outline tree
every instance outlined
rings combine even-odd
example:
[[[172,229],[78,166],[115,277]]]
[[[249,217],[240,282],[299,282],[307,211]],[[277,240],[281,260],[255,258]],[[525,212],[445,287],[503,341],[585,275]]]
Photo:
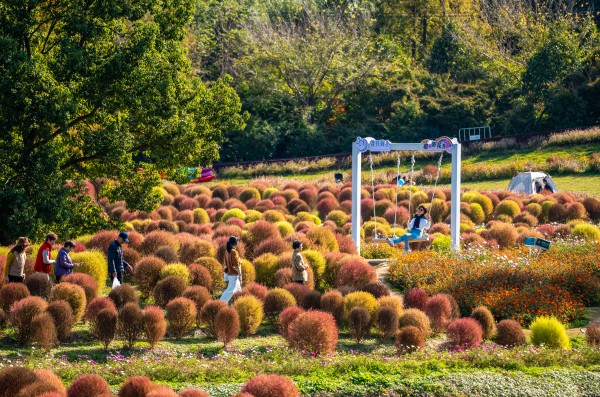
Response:
[[[108,192],[112,200],[124,199],[131,210],[150,210],[158,204],[160,196],[152,187],[159,185],[158,171],[165,171],[171,179],[182,178],[177,169],[185,165],[209,164],[217,158],[223,129],[237,130],[244,126],[240,100],[225,78],[208,87],[193,75],[184,42],[186,27],[194,11],[193,0],[104,0],[40,2],[36,0],[0,0],[0,169],[0,242],[6,242],[20,235],[39,236],[50,228],[70,236],[93,230],[106,221],[95,201],[86,194],[83,181],[94,178],[108,178]],[[136,164],[134,156],[150,159]],[[142,173],[135,173],[136,166],[142,168]]]

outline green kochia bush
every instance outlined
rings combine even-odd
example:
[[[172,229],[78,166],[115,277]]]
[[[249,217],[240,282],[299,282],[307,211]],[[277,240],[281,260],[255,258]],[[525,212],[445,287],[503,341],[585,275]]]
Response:
[[[234,303],[234,307],[238,314],[240,323],[241,333],[244,335],[250,335],[255,334],[262,321],[263,317],[263,309],[261,301],[257,298],[251,295],[247,295],[237,299]]]
[[[287,307],[296,305],[296,301],[294,297],[291,293],[286,290],[282,288],[276,288],[269,291],[266,296],[263,305],[265,314],[269,320],[272,324],[276,324],[279,314]]]
[[[70,305],[73,312],[75,323],[79,322],[82,318],[86,308],[86,297],[83,288],[78,285],[67,283],[62,283],[54,286],[52,290],[52,301],[64,300]]]
[[[530,324],[531,336],[531,342],[535,345],[544,345],[551,348],[555,348],[570,349],[571,347],[570,340],[566,332],[565,326],[557,319],[553,316],[548,317],[546,316],[539,316]]]
[[[162,268],[160,272],[160,279],[164,279],[170,276],[176,276],[181,278],[189,285],[191,280],[189,271],[186,265],[179,263],[172,263],[174,264],[169,264]]]
[[[108,269],[106,260],[103,254],[100,251],[89,250],[81,252],[72,252],[70,255],[74,263],[81,263],[75,270],[75,272],[88,274],[93,277],[96,281],[98,288],[105,286],[108,278]]]

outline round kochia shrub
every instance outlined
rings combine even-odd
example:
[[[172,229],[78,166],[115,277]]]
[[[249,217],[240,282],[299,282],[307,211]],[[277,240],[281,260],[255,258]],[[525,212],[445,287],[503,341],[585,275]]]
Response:
[[[172,233],[162,230],[158,230],[150,232],[146,235],[144,240],[141,246],[141,251],[146,254],[153,254],[159,247],[166,246],[170,247],[177,252],[180,246],[180,244],[176,237]]]
[[[108,297],[113,300],[117,309],[121,309],[125,304],[129,303],[133,303],[138,304],[139,300],[138,296],[135,290],[131,285],[127,284],[123,284],[115,288],[110,291]]]
[[[573,228],[571,232],[573,236],[581,238],[587,241],[600,241],[600,229],[592,224],[581,223],[577,223]]]
[[[75,323],[79,322],[82,318],[86,308],[86,296],[83,288],[78,285],[66,283],[61,283],[53,287],[51,301],[63,300],[70,304],[74,317]]]
[[[166,265],[163,260],[155,256],[147,256],[138,262],[133,277],[135,282],[143,296],[148,296],[152,291],[160,279],[160,272]]]
[[[497,325],[497,332],[496,336],[495,341],[498,345],[506,347],[512,347],[525,344],[526,338],[524,333],[520,325],[516,320],[501,320]]]
[[[332,290],[327,292],[322,295],[320,305],[321,303],[321,310],[325,312],[330,313],[334,318],[337,324],[341,324],[343,320],[344,316],[345,303],[344,298],[340,292],[336,290]]]
[[[227,307],[227,305],[225,302],[218,300],[212,300],[204,305],[202,309],[199,313],[197,319],[197,325],[204,328],[207,333],[212,336],[216,336],[215,321],[217,315],[220,310]]]
[[[453,321],[448,327],[447,332],[447,336],[451,344],[456,347],[470,348],[478,346],[483,341],[483,332],[479,323],[474,318],[461,318]]]
[[[48,300],[52,287],[52,283],[48,277],[48,275],[44,273],[37,273],[37,272],[30,275],[26,278],[25,283],[29,291],[32,296],[38,296],[44,299]]]
[[[96,326],[95,335],[103,345],[106,351],[109,344],[114,340],[117,328],[118,314],[115,308],[102,308],[98,313],[95,320]]]
[[[335,282],[335,287],[350,286],[359,289],[370,283],[373,283],[377,281],[377,275],[375,269],[371,266],[365,263],[357,261],[352,261],[344,263],[338,272]]]
[[[181,278],[187,283],[185,284],[190,284],[190,274],[188,269],[186,265],[179,263],[173,263],[167,265],[161,269],[160,274],[160,279],[164,279],[170,276],[176,276]]]
[[[400,317],[399,320],[399,327],[403,328],[407,326],[414,326],[420,329],[423,335],[426,339],[431,333],[430,321],[426,314],[422,311],[418,309],[407,309]]]
[[[325,258],[322,253],[317,250],[304,250],[302,253],[313,273],[315,286],[319,287],[324,285],[324,281],[323,277],[325,270],[326,266],[326,262]]]
[[[136,376],[126,380],[119,390],[118,397],[145,397],[156,386],[148,377],[144,376]]]
[[[219,310],[215,318],[214,325],[216,335],[218,340],[223,343],[224,347],[225,347],[239,335],[240,331],[240,320],[237,312],[233,307],[226,306]]]
[[[425,344],[426,339],[421,329],[415,326],[405,326],[397,333],[396,340],[396,346],[400,353],[411,352],[423,348]]]
[[[443,294],[436,294],[427,300],[425,307],[425,312],[429,318],[434,332],[440,332],[444,331],[450,322],[452,317],[452,307],[447,295]]]
[[[349,293],[349,294],[345,296],[345,312],[349,314],[351,310],[355,307],[362,307],[366,309],[371,319],[374,320],[379,306],[377,299],[370,294],[366,292],[360,291]]]
[[[271,375],[258,375],[253,377],[242,387],[241,392],[254,397],[297,397],[299,394],[297,388],[291,380],[283,376],[273,374]]]
[[[495,218],[501,215],[507,215],[512,219],[521,212],[520,208],[518,203],[509,199],[507,199],[500,202],[496,207],[494,211]]]
[[[496,324],[494,318],[492,314],[488,308],[484,306],[479,306],[474,309],[471,315],[480,325],[482,329],[483,333],[483,339],[488,340],[492,338],[496,333]]]
[[[159,281],[153,290],[153,294],[155,302],[162,307],[165,307],[168,302],[173,299],[177,297],[182,296],[184,292],[187,287],[186,283],[181,277],[175,276],[169,276],[164,279]]]
[[[179,392],[178,397],[210,397],[209,394],[199,389],[184,389]]]
[[[31,331],[30,342],[37,343],[43,350],[49,351],[56,342],[57,340],[56,329],[53,317],[48,312],[44,312],[36,315],[31,322]]]
[[[91,301],[88,305],[86,309],[85,315],[85,319],[90,322],[90,331],[94,335],[93,327],[96,317],[100,310],[106,308],[110,308],[116,310],[116,306],[113,300],[108,297],[98,297]]]
[[[213,257],[215,254],[215,250],[214,246],[210,242],[198,239],[189,240],[182,243],[180,248],[179,255],[180,260],[185,264],[190,264],[194,262],[196,258],[205,257]]]
[[[155,306],[148,306],[144,309],[143,316],[143,332],[151,349],[155,347],[156,343],[163,339],[167,329],[167,325],[165,319],[162,308]]]
[[[83,288],[86,296],[86,302],[91,302],[97,295],[98,290],[98,286],[96,280],[91,276],[87,274],[81,273],[72,273],[61,278],[61,282],[64,282],[73,284],[78,285]]]
[[[79,375],[73,382],[67,391],[67,397],[97,397],[105,394],[110,395],[111,393],[110,387],[106,381],[97,375],[87,374],[83,375]]]
[[[535,345],[544,345],[551,348],[555,348],[570,349],[571,347],[570,340],[566,332],[566,328],[558,319],[553,316],[548,317],[546,316],[541,316],[534,319],[534,321],[530,324],[531,336],[531,343]]]
[[[24,284],[18,283],[8,283],[0,288],[0,307],[6,314],[10,314],[10,309],[13,303],[30,296],[30,293],[28,289]]]
[[[104,287],[108,278],[108,269],[106,260],[103,254],[99,251],[91,250],[80,252],[71,252],[70,256],[74,263],[81,263],[76,269],[75,272],[88,274],[94,278],[97,284],[98,288]]]
[[[263,303],[264,312],[267,317],[271,323],[275,324],[279,315],[285,308],[296,305],[296,300],[292,294],[288,291],[282,288],[275,288],[268,292]]]
[[[0,397],[12,397],[17,395],[19,391],[29,385],[36,383],[38,380],[34,372],[28,368],[20,367],[6,367],[0,370]]]
[[[275,275],[278,270],[278,260],[277,256],[271,253],[266,253],[254,259],[253,264],[255,269],[257,282],[269,286],[275,286]]]
[[[403,297],[404,307],[408,309],[413,308],[420,309],[418,310],[424,311],[426,306],[427,301],[429,298],[428,294],[424,290],[417,288],[413,288],[406,290]]]
[[[364,307],[356,306],[351,309],[348,316],[348,325],[353,338],[359,343],[365,338],[367,337],[370,331],[371,323],[371,317],[368,311]]]
[[[319,311],[309,311],[299,315],[288,327],[288,342],[292,348],[314,354],[327,354],[332,353],[335,349],[338,337],[338,329],[335,320],[331,314]]]
[[[53,319],[56,331],[57,337],[60,342],[66,342],[70,339],[72,328],[74,324],[74,317],[70,305],[64,301],[56,301],[50,303],[47,308],[47,311]]]
[[[398,311],[392,306],[380,306],[377,315],[377,325],[382,335],[382,337],[387,339],[394,337],[397,333],[398,329],[399,315]]]
[[[195,302],[190,299],[183,297],[172,299],[166,306],[167,313],[166,317],[169,325],[169,330],[177,339],[182,337],[191,331],[195,324],[197,311]]]
[[[246,292],[254,296],[262,302],[263,302],[268,292],[268,288],[263,285],[257,283],[251,282],[253,283],[249,283],[245,286],[243,288],[242,292]]]
[[[190,286],[184,291],[182,296],[189,299],[193,301],[195,305],[197,310],[200,311],[205,304],[211,300],[211,296],[209,292],[205,287],[201,286]]]
[[[290,250],[290,246],[284,241],[281,238],[277,237],[275,238],[271,238],[266,240],[262,242],[255,248],[254,252],[254,256],[258,257],[264,254],[269,253],[276,255],[282,254]]]
[[[188,268],[190,274],[191,284],[197,286],[204,286],[208,291],[212,290],[213,283],[211,274],[209,270],[205,267],[201,265],[197,264],[192,264],[188,266]]]
[[[278,326],[279,334],[286,339],[288,339],[288,332],[289,326],[300,314],[305,313],[305,310],[296,306],[291,306],[286,308],[280,313]]]
[[[125,304],[119,311],[118,316],[118,332],[126,340],[126,348],[131,349],[142,334],[143,330],[143,312],[137,303],[130,303]]]
[[[250,335],[255,334],[262,321],[263,317],[263,309],[261,301],[257,298],[251,295],[250,295],[237,298],[233,306],[238,313],[240,324],[240,330],[243,335]]]
[[[585,332],[587,345],[590,346],[596,346],[600,345],[600,326],[596,323],[592,323],[588,325]]]

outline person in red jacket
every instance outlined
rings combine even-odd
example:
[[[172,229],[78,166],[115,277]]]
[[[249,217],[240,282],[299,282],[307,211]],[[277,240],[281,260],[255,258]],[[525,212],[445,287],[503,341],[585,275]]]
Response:
[[[39,249],[34,267],[34,272],[47,273],[49,278],[51,269],[51,265],[56,262],[51,258],[51,252],[53,247],[57,240],[57,235],[54,233],[50,233],[46,235],[46,241],[41,245]]]

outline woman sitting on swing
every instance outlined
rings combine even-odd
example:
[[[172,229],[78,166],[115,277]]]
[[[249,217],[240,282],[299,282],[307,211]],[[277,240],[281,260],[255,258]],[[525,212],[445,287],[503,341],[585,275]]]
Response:
[[[400,237],[387,239],[388,244],[393,247],[394,245],[404,241],[405,252],[410,252],[409,244],[409,240],[421,238],[423,231],[429,229],[430,223],[425,206],[421,205],[417,209],[417,211],[413,219],[408,223],[409,232]]]

